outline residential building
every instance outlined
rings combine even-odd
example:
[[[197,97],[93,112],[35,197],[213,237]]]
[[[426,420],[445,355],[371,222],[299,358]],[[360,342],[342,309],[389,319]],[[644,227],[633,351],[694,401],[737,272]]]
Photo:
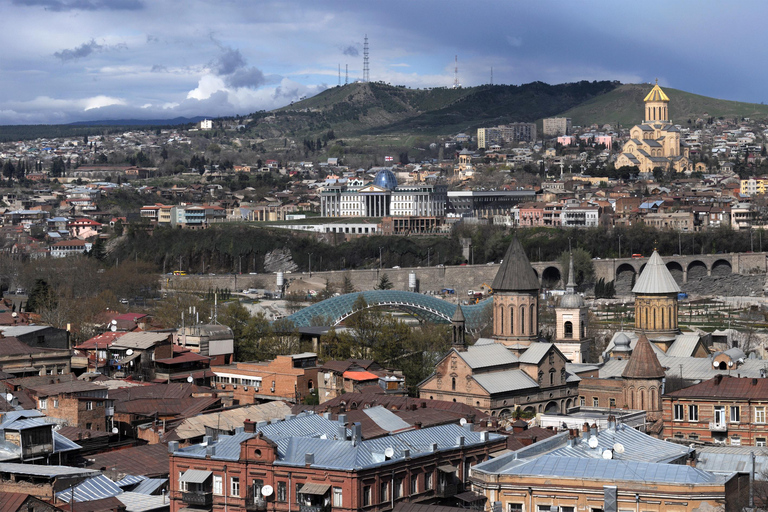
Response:
[[[668,230],[682,232],[691,232],[695,231],[695,221],[694,214],[690,211],[679,211],[675,212],[670,212],[648,213],[642,217],[642,223],[659,230]]]
[[[74,463],[80,450],[80,446],[57,432],[57,425],[46,420],[42,413],[36,410],[13,410],[0,415],[0,462],[19,462],[35,464],[51,464]]]
[[[67,349],[34,348],[13,337],[0,338],[0,370],[18,377],[33,375],[53,375],[69,373],[71,368],[71,352]]]
[[[663,437],[667,439],[682,439],[718,445],[739,446],[768,446],[768,422],[766,422],[766,407],[768,407],[768,380],[764,378],[748,378],[729,375],[717,375],[709,380],[663,395],[664,423]]]
[[[317,354],[308,352],[291,355],[278,355],[272,361],[256,362],[238,362],[227,365],[211,366],[213,372],[212,385],[221,394],[231,394],[234,404],[252,404],[270,400],[283,400],[293,403],[300,402],[317,388]]]
[[[642,124],[634,126],[630,131],[630,140],[624,144],[621,154],[617,157],[615,167],[634,166],[639,168],[641,172],[651,172],[656,168],[680,172],[692,170],[692,164],[689,158],[689,148],[686,142],[681,139],[679,129],[671,123],[668,110],[669,98],[660,87],[656,84],[644,99],[645,107],[645,119]]]
[[[51,245],[50,252],[51,257],[58,258],[70,256],[82,255],[90,251],[92,247],[92,243],[76,239],[74,240],[62,240]]]
[[[759,178],[752,177],[740,180],[740,190],[741,194],[749,196],[761,195],[766,193],[766,188],[768,185],[768,179],[764,178]]]
[[[56,491],[71,486],[101,473],[97,470],[57,465],[48,465],[13,463],[0,463],[0,493],[26,493],[36,498],[50,503],[56,501]]]
[[[485,191],[459,190],[447,192],[447,202],[445,210],[447,216],[462,217],[491,218],[495,215],[503,215],[508,214],[519,204],[535,200],[536,194],[535,190]]]
[[[525,141],[528,142],[534,142],[537,137],[537,128],[535,123],[526,123],[519,122],[488,128],[479,128],[477,133],[478,149],[484,149],[492,145],[497,144],[503,146],[513,142]]]
[[[37,408],[47,416],[57,419],[69,426],[75,426],[89,430],[106,431],[114,412],[113,404],[108,395],[108,391],[106,387],[89,382],[78,380],[74,380],[67,382],[58,382],[28,387],[28,392],[36,402]]]
[[[224,364],[230,363],[234,353],[234,335],[232,329],[224,325],[212,324],[196,324],[179,330],[175,337],[175,341],[176,345],[183,347],[195,353],[211,358],[211,365]]]
[[[403,374],[399,371],[387,371],[372,360],[349,359],[344,361],[327,361],[319,368],[317,381],[318,385],[318,397],[321,404],[347,393],[369,392],[386,395],[407,396],[407,391]]]
[[[550,136],[571,135],[572,123],[571,118],[557,117],[553,118],[543,118],[543,136]]]
[[[596,206],[586,205],[567,205],[562,210],[560,217],[560,224],[564,227],[577,227],[582,228],[597,227],[599,223],[600,212],[600,208]]]
[[[130,376],[138,380],[150,381],[154,379],[154,361],[171,358],[173,354],[172,334],[167,332],[159,332],[140,331],[128,333],[113,342],[109,348],[110,360],[107,370],[108,374],[118,378],[122,378]]]
[[[305,512],[369,510],[375,512],[391,509],[395,504],[452,498],[468,487],[470,468],[487,459],[489,453],[504,449],[506,437],[453,424],[419,429],[412,428],[380,438],[364,440],[360,423],[347,424],[345,416],[334,422],[321,415],[302,413],[270,424],[246,421],[243,429],[232,436],[207,437],[203,444],[179,449],[175,443],[170,444],[170,489],[171,511],[217,509],[225,504],[230,512],[242,512],[265,508],[278,511],[300,510]],[[375,408],[391,422],[398,419],[385,408]]]

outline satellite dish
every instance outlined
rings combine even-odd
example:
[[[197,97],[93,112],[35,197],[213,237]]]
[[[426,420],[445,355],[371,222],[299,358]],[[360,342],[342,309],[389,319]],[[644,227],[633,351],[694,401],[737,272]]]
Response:
[[[114,318],[111,322],[112,325],[117,325],[117,320],[115,319]]]
[[[623,454],[625,451],[625,446],[618,442],[614,444],[613,449],[616,453],[621,454]]]
[[[385,450],[385,457],[390,458],[392,458],[394,455],[394,449],[391,447],[387,447]]]
[[[18,313],[16,312],[12,312],[12,316],[13,318],[17,318],[18,317]]]
[[[714,361],[713,366],[716,370],[717,369],[719,365],[717,364],[719,363],[715,362]]]
[[[589,447],[594,449],[595,448],[598,446],[598,440],[595,436],[591,436],[588,441],[588,445]]]
[[[118,432],[118,428],[117,427],[113,427],[112,429],[112,433],[115,434],[119,433]]]
[[[111,325],[110,327],[110,331],[112,332],[116,332],[117,330],[117,326],[115,325]]]
[[[5,395],[6,401],[10,402],[14,399],[14,395],[12,393],[8,393]]]
[[[134,350],[129,348],[129,349],[126,350],[126,355],[128,356],[132,355],[134,351],[132,351]]]
[[[467,424],[467,420],[465,418],[461,418],[459,421],[459,422],[461,426],[465,426]]]
[[[190,376],[192,375],[188,376],[186,380],[187,380],[188,383],[192,383],[194,380],[192,376]]]
[[[613,458],[613,452],[610,450],[604,450],[602,454],[602,458],[607,460]]]
[[[261,488],[261,492],[263,496],[268,497],[272,495],[274,491],[273,487],[270,485],[265,485]]]

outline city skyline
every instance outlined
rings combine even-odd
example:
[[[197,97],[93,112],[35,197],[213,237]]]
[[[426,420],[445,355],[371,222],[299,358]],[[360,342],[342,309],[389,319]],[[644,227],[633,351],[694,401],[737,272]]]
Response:
[[[563,2],[528,4],[479,2],[469,13],[466,4],[425,1],[359,4],[345,1],[306,4],[298,2],[184,2],[184,9],[170,1],[120,0],[13,0],[5,9],[4,52],[0,80],[0,124],[64,123],[101,119],[165,119],[181,116],[226,116],[273,109],[337,85],[348,65],[350,82],[363,77],[363,40],[367,33],[370,46],[370,80],[412,87],[453,86],[456,55],[459,81],[464,87],[489,83],[492,67],[494,84],[517,84],[540,81],[554,84],[582,80],[618,80],[625,83],[651,82],[658,78],[660,85],[718,98],[761,103],[766,72],[753,65],[764,57],[759,20],[768,9],[760,2],[740,2],[727,7],[715,2],[644,3],[642,7],[618,6],[608,2],[581,5]]]

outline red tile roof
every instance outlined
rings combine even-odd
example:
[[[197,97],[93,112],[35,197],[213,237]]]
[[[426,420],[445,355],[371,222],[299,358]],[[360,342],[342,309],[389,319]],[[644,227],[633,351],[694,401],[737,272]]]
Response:
[[[696,398],[757,400],[763,402],[768,401],[768,379],[762,378],[742,378],[726,375],[718,375],[713,378],[677,391],[668,393],[669,396],[677,398]]]
[[[150,477],[156,477],[167,476],[169,472],[169,457],[167,444],[150,444],[88,456],[89,462],[88,469],[115,469],[119,473],[125,473],[133,475],[144,475]]]

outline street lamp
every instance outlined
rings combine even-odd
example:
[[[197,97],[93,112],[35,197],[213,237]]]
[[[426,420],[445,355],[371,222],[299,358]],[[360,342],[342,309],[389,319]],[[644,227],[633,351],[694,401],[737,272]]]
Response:
[[[618,253],[619,260],[621,257],[621,240],[623,235],[619,233],[618,238],[619,250],[619,255]]]

